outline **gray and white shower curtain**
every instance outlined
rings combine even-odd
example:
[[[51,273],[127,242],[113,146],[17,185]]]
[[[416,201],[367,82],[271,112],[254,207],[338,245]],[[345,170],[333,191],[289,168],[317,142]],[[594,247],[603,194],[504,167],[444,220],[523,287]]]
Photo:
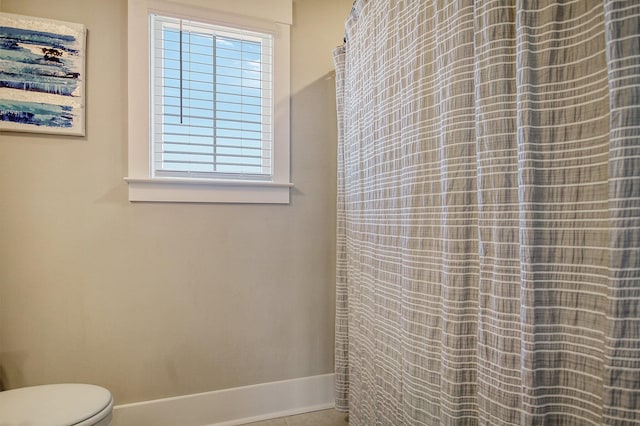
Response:
[[[640,1],[426,0],[357,0],[347,21],[346,44],[335,51],[339,129],[336,346],[337,408],[349,411],[351,425],[640,425]]]

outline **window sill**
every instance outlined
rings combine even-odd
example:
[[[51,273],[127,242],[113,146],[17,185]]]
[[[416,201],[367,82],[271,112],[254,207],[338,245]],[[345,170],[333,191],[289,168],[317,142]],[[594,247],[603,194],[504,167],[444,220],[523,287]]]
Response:
[[[290,199],[290,189],[294,185],[290,183],[284,183],[257,181],[233,180],[214,180],[167,178],[128,178],[124,178],[129,187],[129,201],[140,202],[180,202],[203,203],[247,203],[270,204],[288,204]]]

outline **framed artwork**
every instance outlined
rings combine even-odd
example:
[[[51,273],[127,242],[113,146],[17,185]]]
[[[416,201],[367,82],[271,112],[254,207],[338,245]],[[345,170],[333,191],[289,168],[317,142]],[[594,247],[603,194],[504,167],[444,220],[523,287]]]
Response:
[[[60,21],[4,13],[0,13],[0,131],[34,132],[85,136],[85,54],[86,30],[84,25]]]

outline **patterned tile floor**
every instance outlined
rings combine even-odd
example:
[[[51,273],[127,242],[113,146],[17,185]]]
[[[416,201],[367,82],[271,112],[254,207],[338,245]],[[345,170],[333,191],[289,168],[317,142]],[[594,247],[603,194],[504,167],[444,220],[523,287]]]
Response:
[[[330,409],[303,414],[264,421],[248,424],[251,426],[348,426],[347,414]]]

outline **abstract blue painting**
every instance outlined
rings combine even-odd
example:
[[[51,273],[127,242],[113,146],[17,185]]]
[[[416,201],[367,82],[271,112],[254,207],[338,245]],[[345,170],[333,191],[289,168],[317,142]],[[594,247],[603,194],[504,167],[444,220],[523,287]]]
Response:
[[[0,130],[65,134],[81,136],[85,134],[84,100],[85,78],[85,45],[86,31],[84,25],[60,21],[4,13],[0,13]]]

